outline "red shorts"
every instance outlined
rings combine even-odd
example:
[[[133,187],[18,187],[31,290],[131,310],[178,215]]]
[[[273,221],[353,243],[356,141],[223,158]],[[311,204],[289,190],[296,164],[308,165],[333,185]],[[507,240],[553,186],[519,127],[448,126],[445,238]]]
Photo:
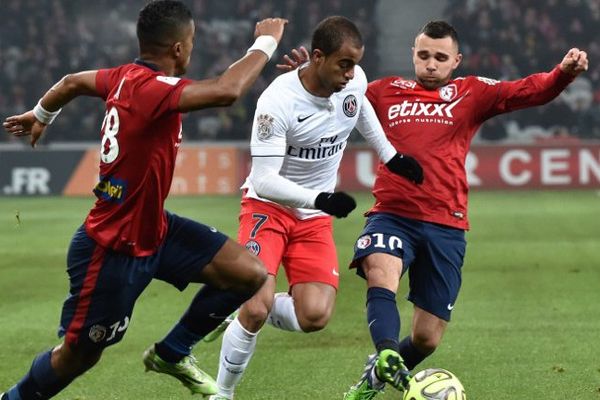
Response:
[[[239,222],[238,241],[264,262],[269,274],[276,276],[281,263],[284,267],[290,288],[297,283],[318,282],[329,284],[337,289],[339,281],[339,272],[337,255],[333,235],[332,218],[327,216],[311,218],[306,220],[299,220],[289,211],[278,205],[249,198],[242,198]]]

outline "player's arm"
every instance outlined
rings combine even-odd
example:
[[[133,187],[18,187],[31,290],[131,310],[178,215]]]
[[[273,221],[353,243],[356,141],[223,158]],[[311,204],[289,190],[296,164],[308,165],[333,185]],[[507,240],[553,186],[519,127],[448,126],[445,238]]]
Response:
[[[283,156],[267,157],[253,156],[252,167],[249,177],[256,193],[263,198],[276,202],[283,205],[299,208],[319,209],[331,215],[341,218],[346,217],[350,212],[356,208],[356,202],[352,197],[343,192],[328,193],[303,187],[281,176],[279,172],[283,164]]]
[[[269,87],[258,100],[251,135],[251,145],[252,167],[248,178],[254,190],[261,197],[285,205],[297,208],[319,209],[329,214],[339,217],[345,217],[357,206],[353,198],[342,192],[328,193],[302,186],[280,175],[281,169],[283,165],[287,147],[287,136],[290,129],[288,104],[281,102],[281,94],[278,88]]]
[[[100,96],[96,88],[96,75],[97,71],[87,71],[71,74],[65,76],[51,88],[48,90],[33,109],[23,114],[8,117],[3,124],[6,131],[16,136],[31,136],[31,144],[33,148],[47,126],[52,123],[63,107],[76,97],[83,95],[92,96]]]
[[[258,77],[260,73],[271,57],[282,37],[285,24],[289,21],[279,18],[270,18],[256,23],[255,35],[256,39],[254,44],[248,51],[246,55],[234,63],[220,76],[214,79],[196,81],[186,86],[183,90],[178,103],[178,111],[184,112],[211,107],[230,105],[243,95],[252,85]]]
[[[509,82],[500,82],[497,95],[493,97],[495,100],[494,108],[492,111],[492,115],[545,104],[556,97],[580,74],[588,69],[588,63],[587,52],[573,48],[568,51],[559,65],[557,65],[551,72],[533,74],[522,79]]]
[[[390,171],[407,179],[417,184],[421,184],[424,180],[422,166],[411,156],[399,153],[396,150],[386,137],[383,129],[371,104],[365,95],[356,127],[359,132],[377,153],[382,161]]]

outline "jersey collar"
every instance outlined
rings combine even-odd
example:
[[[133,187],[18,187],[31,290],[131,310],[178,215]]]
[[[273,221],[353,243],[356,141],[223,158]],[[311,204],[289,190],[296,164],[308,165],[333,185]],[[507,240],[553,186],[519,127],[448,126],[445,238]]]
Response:
[[[153,63],[147,62],[139,58],[136,58],[134,61],[135,64],[139,65],[144,66],[156,72],[160,72],[160,68],[155,64]]]

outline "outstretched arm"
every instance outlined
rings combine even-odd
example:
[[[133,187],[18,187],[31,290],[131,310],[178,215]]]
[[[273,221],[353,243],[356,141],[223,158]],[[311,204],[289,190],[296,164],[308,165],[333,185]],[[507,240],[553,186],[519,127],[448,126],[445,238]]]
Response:
[[[96,75],[97,71],[93,71],[87,71],[66,75],[50,89],[46,93],[32,110],[22,114],[8,117],[3,124],[6,131],[15,136],[31,136],[30,144],[33,148],[42,135],[47,125],[51,123],[58,114],[62,107],[78,96],[84,95],[93,96],[100,96],[96,89]]]
[[[255,31],[256,41],[245,56],[234,63],[218,78],[197,81],[186,86],[183,90],[179,101],[178,110],[184,112],[211,107],[230,105],[245,93],[255,81],[273,53],[282,37],[285,25],[289,21],[279,18],[269,18],[257,23]]]
[[[588,68],[588,61],[586,52],[573,47],[566,54],[561,62],[552,71],[533,74],[519,80],[499,82],[483,78],[477,79],[487,84],[482,86],[484,92],[488,94],[480,103],[480,110],[488,110],[482,113],[481,119],[485,120],[495,115],[529,107],[537,106],[545,104],[557,97],[576,77]]]

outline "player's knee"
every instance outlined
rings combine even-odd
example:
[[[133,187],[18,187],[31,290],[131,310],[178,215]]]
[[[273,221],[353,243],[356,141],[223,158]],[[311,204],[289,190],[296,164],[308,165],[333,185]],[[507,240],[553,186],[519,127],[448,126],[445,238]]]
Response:
[[[243,311],[239,318],[243,320],[242,322],[243,326],[250,330],[254,332],[261,328],[266,320],[269,314],[270,310],[268,305],[263,302],[253,299],[246,302],[243,307]]]
[[[415,347],[423,354],[429,355],[434,352],[439,345],[441,341],[441,337],[439,335],[428,332],[413,332],[412,341]]]
[[[308,309],[297,310],[297,314],[298,322],[303,332],[312,332],[319,331],[325,328],[331,316],[332,311],[325,308],[312,307]]]
[[[396,291],[400,277],[401,264],[386,262],[387,263],[381,262],[379,258],[371,256],[372,257],[367,257],[363,260],[362,267],[365,273],[367,280],[371,286],[384,287],[394,291]]]
[[[101,358],[103,350],[102,348],[89,348],[81,346],[74,346],[64,343],[63,344],[54,349],[52,357],[54,365],[61,376],[75,377],[80,375],[87,371],[97,364]]]

